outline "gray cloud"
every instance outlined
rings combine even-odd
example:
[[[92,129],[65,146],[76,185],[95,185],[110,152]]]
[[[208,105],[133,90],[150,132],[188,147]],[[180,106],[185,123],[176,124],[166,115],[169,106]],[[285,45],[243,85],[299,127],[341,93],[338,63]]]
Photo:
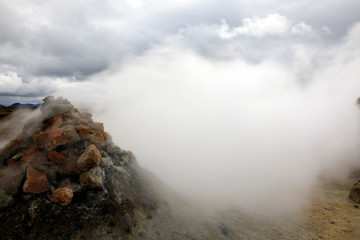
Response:
[[[358,19],[359,5],[356,0],[334,1],[286,1],[278,0],[269,2],[261,0],[225,1],[173,1],[171,4],[161,0],[143,1],[97,1],[49,2],[16,0],[12,1],[0,0],[0,73],[5,74],[14,72],[23,79],[23,84],[28,84],[36,78],[48,79],[50,84],[55,79],[63,79],[67,81],[83,81],[93,74],[103,71],[115,64],[121,64],[127,61],[130,56],[142,54],[170,38],[183,37],[185,43],[199,53],[213,59],[227,59],[242,56],[255,65],[267,58],[275,58],[287,61],[297,55],[291,48],[295,45],[311,45],[317,48],[327,47],[339,41],[346,32],[346,29]],[[271,14],[287,20],[293,28],[292,32],[304,30],[304,26],[312,29],[312,34],[275,34],[253,35],[241,32],[247,27],[246,23],[267,18]],[[217,29],[228,25],[228,37],[220,36]],[[33,92],[33,95],[47,94],[51,92],[49,88]],[[12,91],[5,94],[26,95],[22,92]],[[38,86],[46,88],[46,84]]]

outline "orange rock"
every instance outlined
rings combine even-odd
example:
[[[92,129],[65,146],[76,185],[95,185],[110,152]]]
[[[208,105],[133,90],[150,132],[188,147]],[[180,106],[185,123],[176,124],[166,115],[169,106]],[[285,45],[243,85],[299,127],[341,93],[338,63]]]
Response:
[[[61,134],[61,130],[62,131],[59,127],[59,125],[63,123],[63,119],[62,114],[58,114],[49,120],[48,123],[46,123],[44,127],[46,132],[49,131],[55,131]]]
[[[58,203],[64,206],[68,205],[72,200],[73,196],[73,190],[70,188],[66,187],[62,187],[57,189],[51,194],[50,201],[54,203]]]
[[[104,131],[98,130],[97,130],[92,133],[94,134],[90,134],[88,137],[88,140],[92,143],[96,145],[96,147],[100,148],[102,146],[105,144],[105,135]]]
[[[90,168],[95,167],[99,165],[101,160],[101,156],[99,151],[93,143],[86,148],[84,152],[79,158],[77,161],[77,164],[80,170],[86,170]]]
[[[59,146],[64,145],[68,143],[68,139],[65,138],[65,137],[58,133],[54,131],[55,132],[46,132],[42,134],[38,135],[34,137],[34,142],[37,149],[43,149],[49,151],[53,150]]]
[[[60,153],[55,151],[52,151],[48,153],[48,157],[52,163],[53,162],[55,164],[61,164],[63,163],[65,159],[64,155]]]
[[[89,127],[85,125],[79,125],[75,127],[76,130],[81,138],[85,139],[90,135],[91,131],[90,127]]]
[[[50,186],[49,187],[49,183],[45,174],[39,171],[38,171],[31,167],[30,166],[27,170],[27,178],[23,186],[23,191],[27,193],[31,193],[35,194],[44,192],[48,190]]]
[[[25,166],[37,167],[41,165],[47,161],[47,158],[45,154],[41,152],[37,151],[37,149],[33,146],[32,146],[26,150],[23,154],[22,157],[22,161],[24,162]]]

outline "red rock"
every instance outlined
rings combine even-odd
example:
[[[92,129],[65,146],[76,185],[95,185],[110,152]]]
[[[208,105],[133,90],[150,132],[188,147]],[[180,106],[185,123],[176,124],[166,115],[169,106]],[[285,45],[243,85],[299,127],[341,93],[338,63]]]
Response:
[[[48,157],[52,163],[57,164],[61,164],[63,163],[65,159],[64,155],[60,153],[55,151],[52,151],[48,153]]]
[[[76,130],[81,138],[85,139],[90,135],[91,131],[90,127],[89,127],[85,125],[79,125],[75,127]]]
[[[65,160],[63,164],[59,166],[59,173],[63,175],[75,175],[80,174],[80,170],[77,164],[77,158],[70,158]]]
[[[50,200],[51,202],[60,204],[64,206],[68,205],[72,200],[73,196],[73,190],[70,188],[66,187],[62,187],[57,189],[51,194]]]
[[[45,174],[39,171],[38,171],[31,167],[30,166],[27,170],[27,178],[23,186],[23,191],[27,193],[31,193],[35,194],[44,192],[48,190],[50,186],[47,178]]]
[[[43,164],[47,161],[47,158],[45,154],[41,152],[37,151],[38,150],[34,147],[32,146],[26,150],[23,154],[22,157],[22,161],[24,162],[25,166],[37,167]]]
[[[59,134],[63,133],[61,132],[62,130],[58,127],[63,123],[63,119],[61,114],[58,114],[49,120],[45,125],[45,131],[55,131],[59,133]]]
[[[86,148],[84,152],[79,158],[77,161],[77,164],[80,170],[86,170],[90,168],[98,166],[101,160],[101,156],[99,151],[93,143]]]
[[[34,142],[37,149],[43,149],[49,151],[53,150],[59,146],[64,145],[68,143],[68,139],[56,132],[46,132],[44,133],[43,133],[34,137]]]

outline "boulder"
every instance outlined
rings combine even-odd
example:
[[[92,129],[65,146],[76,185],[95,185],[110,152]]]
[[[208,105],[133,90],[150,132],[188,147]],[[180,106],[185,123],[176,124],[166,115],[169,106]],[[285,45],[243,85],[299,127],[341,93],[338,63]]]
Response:
[[[360,203],[360,182],[356,182],[351,189],[350,192],[349,196],[350,198],[351,199],[357,203]]]
[[[55,132],[46,132],[41,134],[34,137],[34,142],[37,149],[42,149],[48,151],[54,150],[55,149],[59,146],[60,146],[64,145],[68,143],[68,139],[63,136],[60,134],[54,131]]]
[[[59,173],[63,175],[75,175],[80,174],[80,170],[78,166],[78,159],[76,158],[67,158],[62,165],[59,166]]]
[[[30,166],[27,170],[27,178],[23,186],[23,191],[27,193],[31,193],[35,194],[44,192],[48,190],[49,190],[50,185],[45,174],[31,167]]]
[[[136,162],[136,158],[135,157],[131,151],[128,151],[124,150],[123,153],[124,153],[123,160],[126,165],[128,165],[134,162]]]
[[[52,164],[50,165],[54,165],[56,164],[58,165],[64,163],[65,158],[64,155],[56,151],[51,151],[48,153],[48,157]]]
[[[44,172],[49,180],[53,181],[56,180],[57,174],[58,170],[59,172],[59,167],[57,166],[49,166],[51,167],[47,168],[45,172]]]
[[[73,190],[70,188],[66,187],[62,187],[57,189],[51,194],[50,200],[51,202],[60,204],[64,206],[68,205],[71,201],[73,197]]]
[[[110,157],[103,157],[101,158],[100,167],[101,167],[103,168],[110,164],[112,164],[112,161]]]
[[[84,171],[90,168],[95,167],[99,165],[101,161],[101,155],[99,151],[93,143],[86,148],[84,152],[79,158],[77,162],[79,169]]]
[[[17,193],[25,176],[26,168],[21,165],[15,166],[17,165],[14,165],[2,170],[0,173],[0,188],[1,188],[8,194],[13,195]]]
[[[92,122],[94,123],[90,123],[89,126],[91,129],[95,130],[99,130],[104,131],[104,127],[103,123],[97,122]]]
[[[90,144],[94,144],[97,146],[95,147],[102,148],[100,147],[104,146],[105,142],[105,133],[103,131],[99,130],[95,130],[93,133],[88,136],[88,141],[89,139]]]
[[[94,167],[96,168],[91,168],[91,169],[85,172],[81,173],[80,178],[80,182],[82,189],[83,187],[88,188],[102,188],[103,186],[102,178],[103,172],[101,168],[99,167]]]
[[[17,138],[11,141],[7,144],[0,150],[0,164],[4,164],[5,163],[7,159],[11,158],[16,154],[26,147],[26,141],[21,137],[17,137]]]
[[[8,167],[13,166],[17,166],[21,165],[21,162],[19,161],[22,157],[23,153],[21,152],[15,155],[11,158],[7,160],[7,165]]]
[[[40,152],[33,146],[32,146],[25,151],[22,156],[22,161],[24,162],[25,166],[37,167],[45,163],[47,160],[46,154],[42,152]]]
[[[85,125],[79,125],[75,127],[76,130],[81,138],[86,139],[87,139],[91,132],[92,132],[90,128],[91,127],[89,127]]]
[[[61,114],[57,114],[46,123],[44,127],[46,133],[47,132],[54,131],[60,134],[62,134],[62,130],[59,126],[63,123],[63,118]]]
[[[63,133],[63,135],[67,140],[68,138],[68,143],[72,144],[80,140],[80,138],[78,134],[73,125],[66,125],[61,128]]]
[[[69,111],[64,113],[63,116],[65,121],[69,121],[70,120],[76,122],[80,122],[79,110],[75,108],[74,108],[70,110]]]

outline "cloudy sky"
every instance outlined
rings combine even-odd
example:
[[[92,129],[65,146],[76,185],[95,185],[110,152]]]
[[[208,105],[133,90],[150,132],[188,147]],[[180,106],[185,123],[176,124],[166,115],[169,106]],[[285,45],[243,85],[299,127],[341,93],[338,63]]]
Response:
[[[123,1],[44,1],[0,0],[0,103],[9,104],[15,101],[28,102],[36,102],[44,96],[54,93],[60,88],[73,82],[87,81],[91,76],[115,66],[120,69],[131,58],[143,55],[155,48],[175,43],[207,59],[218,60],[241,58],[254,65],[269,60],[291,64],[304,57],[313,68],[317,66],[317,62],[326,57],[325,51],[338,47],[339,43],[348,37],[349,30],[357,24],[360,11],[360,3],[355,0],[286,1],[282,0],[268,1],[264,0],[188,1],[135,0]],[[303,73],[303,77],[305,82],[307,73]]]
[[[64,96],[76,105],[92,110],[95,120],[104,122],[106,131],[112,134],[115,142],[125,149],[132,149],[140,163],[174,188],[205,201],[235,203],[251,209],[293,209],[302,205],[320,178],[326,175],[344,177],[350,167],[359,164],[359,112],[354,103],[360,92],[360,4],[358,0],[221,0],[193,0],[173,1],[151,0],[126,0],[122,1],[102,0],[48,1],[0,0],[0,104],[10,104],[14,102],[38,102],[47,95]]]

